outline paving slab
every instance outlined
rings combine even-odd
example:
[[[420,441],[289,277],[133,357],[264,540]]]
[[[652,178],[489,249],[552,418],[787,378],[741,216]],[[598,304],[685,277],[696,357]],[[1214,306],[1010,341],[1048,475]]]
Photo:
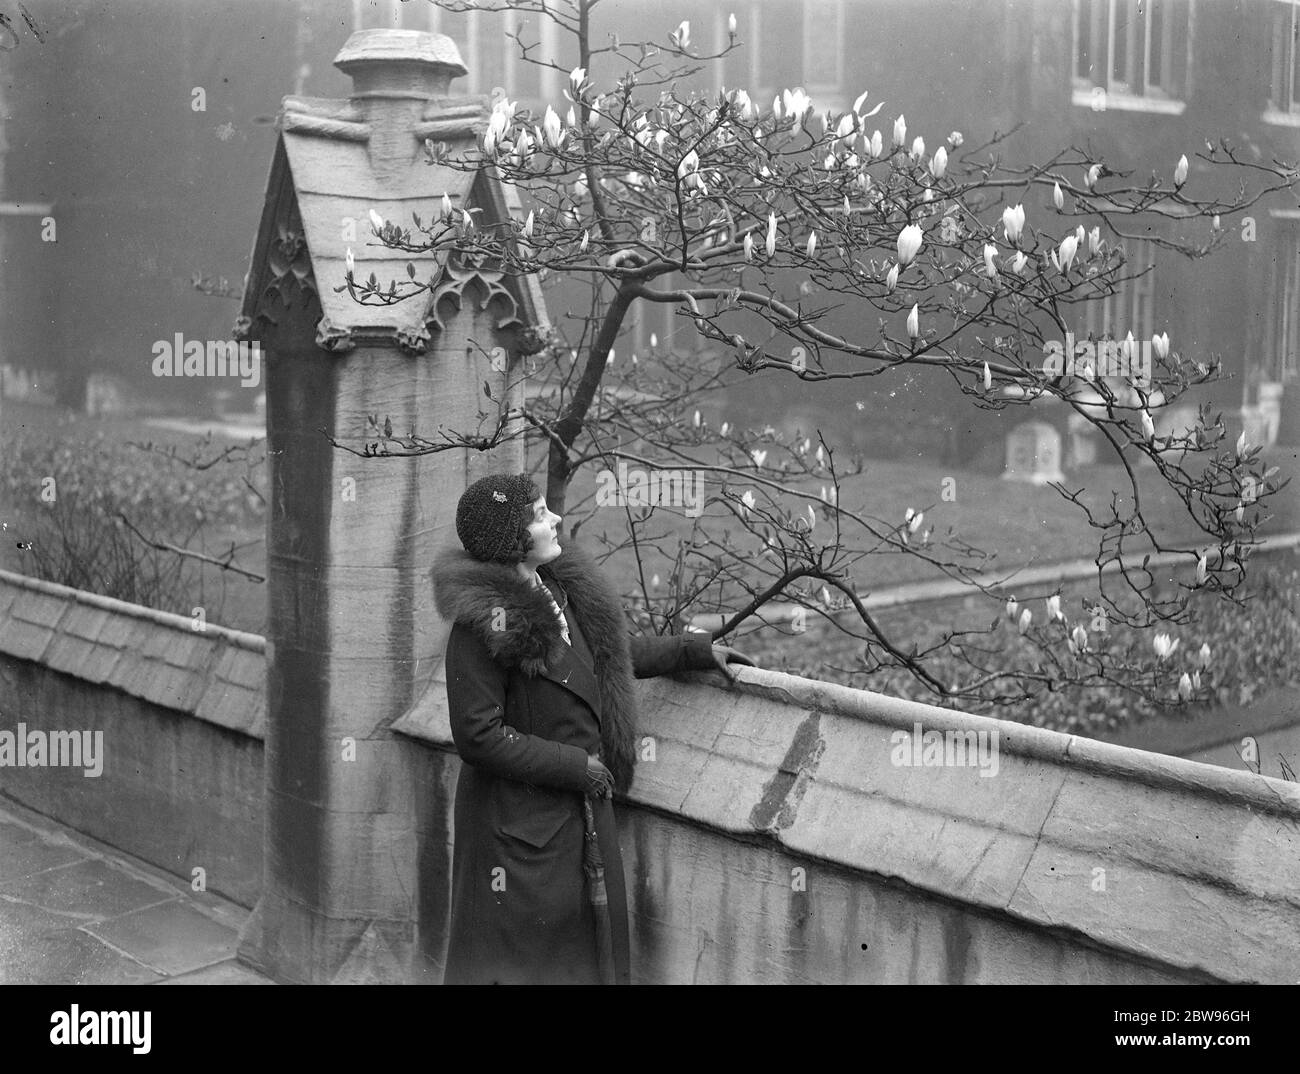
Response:
[[[0,895],[51,911],[66,913],[90,923],[101,921],[175,897],[175,893],[132,877],[101,859],[85,859],[71,864],[48,869],[20,879],[0,883]]]
[[[161,975],[111,947],[82,929],[74,918],[0,897],[0,984],[144,984],[159,980]]]
[[[87,859],[86,852],[66,840],[56,839],[35,838],[30,840],[13,844],[0,844],[4,851],[0,855],[0,884],[30,877],[45,870]]]
[[[235,957],[238,932],[216,922],[201,912],[186,904],[178,897],[174,900],[131,912],[86,927],[86,931],[166,975],[179,975]]]
[[[168,978],[155,982],[160,985],[205,985],[209,984],[262,985],[275,984],[271,980],[235,960],[231,959],[227,961],[182,975]]]

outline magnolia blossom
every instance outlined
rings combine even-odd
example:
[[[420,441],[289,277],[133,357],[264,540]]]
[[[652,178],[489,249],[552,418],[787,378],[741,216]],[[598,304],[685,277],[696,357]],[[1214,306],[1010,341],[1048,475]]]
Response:
[[[549,104],[543,118],[543,136],[548,147],[554,149],[559,147],[563,139],[560,118]]]
[[[923,240],[922,230],[917,224],[909,224],[900,231],[897,240],[897,247],[898,261],[901,266],[906,266],[913,260],[921,248]]]
[[[534,212],[530,210],[523,227],[523,235],[527,238],[532,238],[534,231]]]
[[[1202,585],[1207,581],[1208,575],[1208,564],[1207,555],[1203,553],[1198,559],[1195,576],[1197,585]]]
[[[1208,643],[1203,643],[1198,652],[1197,656],[1200,667],[1206,669],[1210,668],[1211,660],[1211,650]]]
[[[1153,647],[1160,662],[1171,656],[1177,649],[1180,643],[1179,639],[1171,639],[1170,636],[1163,633],[1157,633],[1153,640]]]
[[[1185,701],[1191,698],[1193,691],[1193,686],[1190,675],[1184,671],[1180,677],[1178,688],[1178,692],[1181,699]]]
[[[728,33],[733,36],[737,31],[737,21],[735,13],[731,13],[728,17]]]
[[[1027,261],[1027,255],[1021,251],[1017,251],[1013,259],[1012,267],[1014,272],[1018,275],[1022,273]]]
[[[811,100],[802,88],[797,88],[793,91],[785,90],[782,95],[782,99],[787,117],[794,117],[796,127],[801,127],[812,106]]]
[[[348,274],[354,273],[355,269],[355,262],[353,252],[350,247],[346,249],[345,260]]]
[[[760,468],[762,467],[767,455],[766,449],[752,449],[751,454],[756,467]]]
[[[1075,235],[1069,235],[1061,242],[1058,253],[1060,271],[1064,274],[1067,273],[1072,264],[1077,251],[1078,241]]]
[[[909,532],[915,534],[920,527],[924,516],[924,512],[919,512],[911,518],[908,524]]]
[[[748,233],[744,236],[743,245],[743,252],[746,260],[752,260],[754,243],[752,234]]]
[[[811,257],[814,255],[817,243],[817,236],[814,230],[809,236],[806,245],[806,256]]]
[[[589,230],[585,230],[580,241],[579,248],[581,252],[586,252],[588,248],[590,235]]]
[[[1018,243],[1021,237],[1026,218],[1024,209],[1022,204],[1018,204],[1014,207],[1005,206],[1002,215],[1002,222],[1005,236],[1008,242],[1014,244]]]
[[[1235,450],[1236,455],[1239,459],[1246,454],[1248,447],[1248,443],[1244,429],[1243,430],[1236,441]]]
[[[999,274],[995,263],[995,259],[997,252],[996,246],[991,244],[985,244],[983,248],[983,255],[985,266],[985,273],[990,278],[996,278]]]
[[[1064,617],[1060,610],[1060,594],[1054,594],[1046,599],[1046,607],[1047,615],[1049,620],[1063,620]]]
[[[755,112],[755,108],[746,90],[740,89],[733,94],[733,104],[736,109],[744,118],[749,119],[753,118]]]
[[[584,82],[586,81],[587,73],[585,68],[578,66],[571,70],[569,77],[571,87],[574,95],[578,95]]]
[[[1155,429],[1153,421],[1149,412],[1146,408],[1142,408],[1140,419],[1144,438],[1149,441],[1154,439],[1155,435]]]
[[[901,146],[905,143],[906,129],[905,116],[901,115],[895,120],[893,128],[893,146]]]
[[[443,217],[446,218],[450,217],[452,210],[452,203],[448,193],[444,193],[441,200],[441,209]]]
[[[987,362],[983,362],[983,386],[986,391],[992,388],[992,377],[990,368]]]
[[[372,208],[369,211],[369,218],[374,228],[378,231],[383,231],[386,225],[385,219]]]
[[[775,252],[777,228],[777,221],[774,213],[769,213],[769,217],[768,226],[765,243],[765,247],[768,257],[772,257]]]
[[[948,143],[954,148],[958,148],[964,143],[964,138],[963,133],[957,130],[953,130],[948,137]]]
[[[836,138],[843,140],[850,138],[856,129],[855,116],[851,113],[846,113],[841,118],[836,128]]]
[[[873,131],[869,146],[872,157],[880,157],[883,152],[883,137],[879,129]]]
[[[695,150],[690,150],[683,158],[679,164],[676,175],[680,178],[698,170],[699,164],[699,160],[698,155]]]
[[[1064,197],[1059,182],[1055,182],[1053,189],[1053,202],[1055,207],[1058,211],[1063,209],[1064,203]]]
[[[689,46],[690,40],[690,25],[689,20],[684,20],[679,25],[675,31],[670,35],[670,39],[677,48],[684,50]]]
[[[1188,159],[1184,153],[1180,158],[1176,166],[1173,179],[1176,187],[1181,187],[1185,182],[1188,176],[1189,164]]]
[[[1018,627],[1019,632],[1022,636],[1027,634],[1032,621],[1032,612],[1027,607],[1021,611]]]
[[[886,281],[888,293],[893,293],[897,284],[899,273],[899,265],[897,264],[892,266],[887,274]]]
[[[1005,610],[1008,621],[1015,622],[1018,608],[1018,603],[1013,595],[1006,602]]]
[[[1168,357],[1170,343],[1168,333],[1164,332],[1152,338],[1152,346],[1158,358],[1163,359]]]
[[[693,426],[697,428],[701,426],[702,419],[700,410],[695,410],[693,416]]]
[[[721,426],[719,432],[721,436],[726,437],[730,431],[730,427],[729,422],[724,421]]]
[[[1071,636],[1075,646],[1079,651],[1086,651],[1088,638],[1086,629],[1081,625],[1076,625],[1073,629]]]
[[[1099,251],[1101,243],[1100,230],[1100,226],[1094,226],[1088,233],[1088,241],[1089,257],[1095,256]]]
[[[918,305],[915,303],[907,318],[906,326],[909,337],[915,339],[920,336],[919,323],[919,312]]]
[[[742,503],[745,509],[746,516],[754,507],[756,502],[752,490],[747,490],[742,497]]]
[[[941,146],[936,151],[930,163],[930,169],[931,173],[935,179],[941,179],[945,175],[948,158],[946,149]]]
[[[918,160],[924,155],[925,149],[924,138],[918,135],[913,141],[910,155],[913,160]]]

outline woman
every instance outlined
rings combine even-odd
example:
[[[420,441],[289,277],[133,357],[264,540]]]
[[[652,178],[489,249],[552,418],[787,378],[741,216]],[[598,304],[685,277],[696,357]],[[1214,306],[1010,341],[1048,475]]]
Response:
[[[707,634],[630,638],[618,598],[590,557],[569,542],[561,549],[554,529],[559,521],[527,474],[486,476],[466,489],[457,506],[456,527],[463,549],[447,549],[432,569],[438,610],[453,623],[446,647],[446,671],[451,731],[462,762],[455,798],[451,919],[445,983],[629,983],[630,969],[626,892],[611,797],[632,782],[636,720],[631,679],[752,661],[726,646],[712,645]],[[588,875],[595,850],[603,860],[608,909],[597,909]]]

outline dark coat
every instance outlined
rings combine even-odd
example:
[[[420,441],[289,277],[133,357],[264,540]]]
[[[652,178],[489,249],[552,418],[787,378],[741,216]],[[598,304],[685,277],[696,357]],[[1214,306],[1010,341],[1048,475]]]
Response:
[[[565,609],[572,646],[565,644],[549,601],[511,566],[479,562],[457,547],[440,554],[432,571],[439,613],[453,622],[446,648],[446,673],[451,731],[462,762],[455,796],[452,897],[445,983],[597,983],[596,919],[584,890],[582,809],[588,756],[599,752],[622,793],[630,785],[635,758],[636,711],[631,679],[715,666],[709,634],[630,637],[618,597],[590,556],[568,541],[559,557],[537,571]],[[612,802],[595,799],[596,826],[605,863],[616,977],[620,984],[630,980],[627,898]]]

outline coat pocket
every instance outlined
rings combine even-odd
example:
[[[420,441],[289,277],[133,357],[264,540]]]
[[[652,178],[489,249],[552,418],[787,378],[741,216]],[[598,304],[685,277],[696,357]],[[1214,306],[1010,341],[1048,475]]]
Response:
[[[503,823],[501,829],[503,834],[520,840],[538,849],[545,848],[575,814],[568,812],[548,812]]]
[[[498,829],[502,834],[517,839],[539,850],[548,845],[570,820],[578,820],[580,816],[576,792],[564,792],[530,788],[525,785],[502,786]]]

